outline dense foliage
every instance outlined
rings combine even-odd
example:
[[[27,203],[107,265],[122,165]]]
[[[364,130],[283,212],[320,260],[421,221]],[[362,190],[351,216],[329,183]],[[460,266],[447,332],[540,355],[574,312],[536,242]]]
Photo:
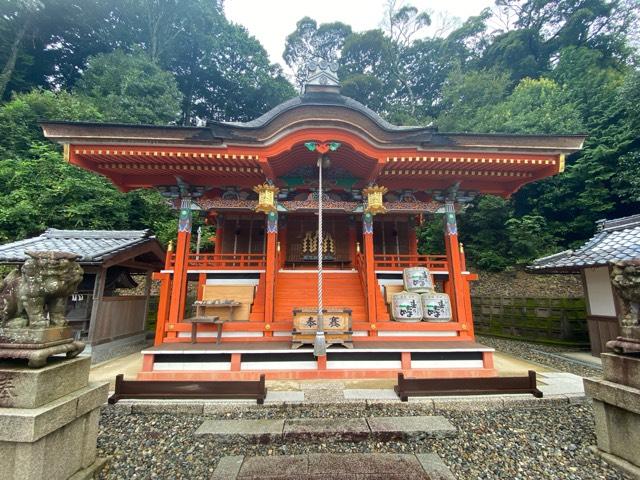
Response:
[[[87,120],[159,124],[201,124],[209,120],[248,121],[295,94],[303,79],[305,62],[316,57],[338,62],[344,92],[398,124],[433,124],[444,131],[531,133],[588,133],[585,149],[567,159],[566,173],[528,185],[510,199],[480,196],[460,217],[461,237],[471,262],[481,268],[502,269],[579,243],[593,234],[594,220],[640,213],[640,74],[638,69],[639,11],[637,0],[496,0],[496,6],[462,22],[435,17],[399,0],[388,0],[381,28],[357,33],[341,22],[320,24],[308,17],[301,19],[284,44],[283,59],[295,74],[291,84],[279,66],[270,63],[263,47],[241,27],[226,20],[221,0],[4,0],[0,8],[0,242],[40,233],[47,226],[63,228],[153,228],[166,241],[176,229],[173,214],[156,192],[118,192],[107,180],[64,163],[59,148],[43,139],[37,119]],[[419,232],[424,252],[441,249],[441,221],[426,222]]]
[[[495,7],[452,28],[437,28],[435,36],[426,35],[432,17],[396,0],[388,0],[384,28],[342,36],[345,27],[332,24],[313,26],[327,37],[327,29],[335,28],[336,48],[319,48],[315,54],[338,59],[345,94],[356,98],[395,122],[407,124],[433,124],[443,131],[561,134],[588,133],[585,149],[567,159],[566,173],[526,186],[509,200],[485,196],[477,199],[460,218],[462,239],[471,262],[480,268],[500,270],[513,265],[523,265],[536,257],[578,245],[593,233],[595,220],[640,213],[640,158],[638,40],[640,7],[635,0],[497,0]],[[421,248],[425,253],[442,250],[440,219],[420,228]],[[293,69],[299,66],[284,56]],[[288,39],[298,38],[304,32],[299,32]]]

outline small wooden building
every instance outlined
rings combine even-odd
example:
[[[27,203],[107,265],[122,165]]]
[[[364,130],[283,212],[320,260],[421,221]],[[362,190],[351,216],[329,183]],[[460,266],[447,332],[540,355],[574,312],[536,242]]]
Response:
[[[69,298],[67,317],[77,336],[87,342],[87,351],[91,352],[94,363],[137,350],[144,346],[146,338],[145,325],[149,304],[152,272],[158,271],[164,267],[165,250],[149,230],[130,231],[74,230],[61,230],[50,228],[40,236],[7,244],[0,245],[0,265],[22,265],[26,259],[25,251],[38,251],[53,250],[74,253],[80,256],[78,262],[84,270],[85,274],[76,292]],[[143,276],[145,284],[140,286],[134,278]],[[127,295],[127,289],[134,293]]]
[[[623,260],[640,259],[640,214],[612,220],[601,220],[597,222],[598,232],[580,248],[574,251],[570,250],[535,260],[529,269],[538,273],[581,273],[586,297],[588,327],[592,354],[596,356],[605,351],[605,343],[619,336],[617,314],[618,306],[610,281],[610,270],[609,261],[614,260]]]

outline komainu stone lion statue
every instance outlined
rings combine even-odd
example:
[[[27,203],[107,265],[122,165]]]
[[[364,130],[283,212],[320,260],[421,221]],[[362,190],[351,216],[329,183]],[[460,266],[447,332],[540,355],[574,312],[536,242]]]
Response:
[[[11,328],[45,328],[51,325],[62,327],[66,325],[65,313],[68,296],[75,291],[83,276],[83,270],[76,262],[78,255],[70,253],[50,251],[25,252],[28,258],[22,267],[11,272],[0,284],[0,327]]]
[[[611,273],[611,283],[619,300],[620,310],[618,314],[618,321],[620,329],[620,336],[607,342],[606,347],[620,354],[640,354],[640,259],[609,262],[612,268]]]

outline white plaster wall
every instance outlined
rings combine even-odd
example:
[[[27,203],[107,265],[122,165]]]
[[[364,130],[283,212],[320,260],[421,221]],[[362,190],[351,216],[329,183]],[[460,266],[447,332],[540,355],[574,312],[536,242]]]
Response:
[[[596,267],[594,268],[587,268],[584,270],[590,311],[591,315],[606,316],[616,316],[613,294],[609,276],[609,271],[608,267]]]

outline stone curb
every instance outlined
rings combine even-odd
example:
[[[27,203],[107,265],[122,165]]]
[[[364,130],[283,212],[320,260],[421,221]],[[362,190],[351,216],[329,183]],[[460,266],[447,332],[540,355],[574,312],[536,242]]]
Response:
[[[360,405],[365,408],[392,404],[400,407],[417,405],[435,410],[485,410],[500,409],[506,407],[541,408],[559,405],[580,404],[588,402],[590,398],[582,394],[561,394],[553,395],[549,394],[540,399],[534,397],[530,395],[492,396],[487,397],[469,396],[447,397],[411,397],[408,402],[402,402],[398,399],[357,400],[326,402],[270,402],[258,406],[254,400],[204,400],[200,401],[188,400],[122,400],[114,405],[105,406],[126,414],[173,414],[212,415],[249,409],[289,408],[294,409],[301,407],[309,408],[348,404],[352,406]]]

